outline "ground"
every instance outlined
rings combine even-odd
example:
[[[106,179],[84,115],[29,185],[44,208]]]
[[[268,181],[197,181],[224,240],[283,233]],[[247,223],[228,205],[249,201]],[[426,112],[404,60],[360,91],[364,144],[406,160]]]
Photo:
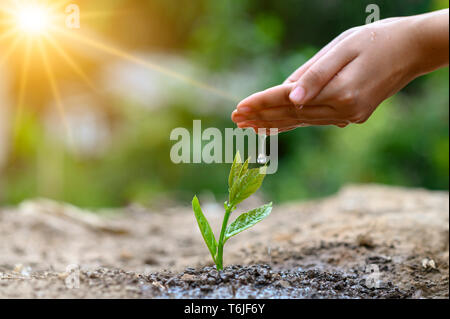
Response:
[[[279,205],[275,204],[271,215],[253,228],[229,240],[225,247],[224,260],[227,268],[221,273],[215,271],[189,206],[153,211],[137,206],[130,206],[114,214],[92,215],[72,206],[45,200],[26,201],[17,207],[0,209],[0,298],[218,298],[449,298],[449,193],[372,185],[347,186],[333,197],[315,201]],[[220,206],[202,203],[213,228],[219,230],[223,210]],[[244,203],[249,209],[260,203],[256,201]]]

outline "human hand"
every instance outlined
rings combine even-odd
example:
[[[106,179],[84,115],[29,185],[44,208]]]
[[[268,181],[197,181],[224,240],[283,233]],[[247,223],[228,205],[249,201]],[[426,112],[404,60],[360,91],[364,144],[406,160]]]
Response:
[[[293,73],[283,84],[255,94],[243,100],[232,114],[232,119],[239,127],[268,128],[277,128],[280,133],[300,126],[319,125],[336,125],[343,128],[350,123],[362,123],[366,121],[381,102],[396,93],[416,77],[433,70],[448,63],[448,9],[429,14],[411,17],[386,19],[372,24],[351,29],[343,33],[320,51],[310,60]]]

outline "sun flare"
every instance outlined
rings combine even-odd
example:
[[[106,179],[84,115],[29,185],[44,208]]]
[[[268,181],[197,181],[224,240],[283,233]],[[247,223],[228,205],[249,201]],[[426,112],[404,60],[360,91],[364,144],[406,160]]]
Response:
[[[50,22],[50,14],[47,8],[35,4],[33,5],[28,5],[18,9],[16,20],[17,24],[19,30],[27,34],[31,35],[35,35],[42,34],[46,32],[49,26]]]
[[[101,37],[95,36],[91,31],[79,31],[80,27],[70,27],[70,10],[64,9],[71,0],[0,0],[0,67],[5,64],[11,59],[21,58],[21,68],[18,74],[18,87],[14,127],[16,136],[21,127],[22,111],[26,104],[26,94],[30,90],[28,80],[30,76],[33,64],[32,59],[40,58],[45,71],[43,77],[47,79],[54,101],[58,107],[58,111],[66,128],[69,139],[72,134],[69,126],[66,120],[65,109],[62,102],[58,79],[55,75],[55,71],[58,67],[55,60],[59,59],[73,71],[85,85],[94,91],[99,92],[81,65],[70,55],[74,44],[82,48],[92,50],[135,64],[197,88],[237,104],[238,99],[227,92],[168,68],[129,53],[112,44],[106,43]],[[88,12],[84,14],[92,19],[100,15],[93,12]],[[73,46],[66,46],[69,41]]]

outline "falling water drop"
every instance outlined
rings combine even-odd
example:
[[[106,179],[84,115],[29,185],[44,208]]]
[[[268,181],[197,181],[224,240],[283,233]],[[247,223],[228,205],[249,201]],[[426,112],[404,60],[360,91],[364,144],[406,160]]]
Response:
[[[258,165],[259,164],[266,164],[268,161],[268,159],[266,155],[266,137],[268,137],[264,134],[260,134],[259,137],[259,152],[257,160]]]
[[[263,154],[259,154],[257,160],[258,164],[266,164],[267,162],[267,157]]]

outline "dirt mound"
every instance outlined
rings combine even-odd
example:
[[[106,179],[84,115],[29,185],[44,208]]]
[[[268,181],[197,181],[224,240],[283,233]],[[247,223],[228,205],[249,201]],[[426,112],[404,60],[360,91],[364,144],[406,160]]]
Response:
[[[273,270],[269,265],[256,265],[246,266],[234,265],[225,268],[222,272],[218,272],[212,267],[206,267],[200,270],[188,269],[183,273],[177,275],[160,273],[147,276],[150,282],[159,282],[165,288],[147,296],[151,297],[178,298],[219,298],[223,299],[238,298],[364,298],[404,298],[412,296],[411,292],[403,292],[389,283],[383,287],[373,288],[366,278],[362,279],[359,274],[345,274],[337,272],[324,272],[316,270],[301,271],[302,269],[282,271]]]
[[[448,298],[449,230],[449,204],[448,193],[371,185],[346,187],[334,197],[316,201],[275,206],[272,215],[254,228],[229,240],[225,248],[224,262],[228,266],[221,274],[213,269],[209,254],[198,231],[195,220],[189,207],[178,207],[156,212],[137,207],[128,207],[112,214],[93,215],[72,206],[44,200],[29,201],[19,206],[0,210],[0,298],[89,298],[176,298],[180,297],[225,298]],[[222,216],[220,205],[203,203],[213,229],[219,229]],[[72,276],[73,266],[79,267],[79,288],[71,287],[66,280]]]

